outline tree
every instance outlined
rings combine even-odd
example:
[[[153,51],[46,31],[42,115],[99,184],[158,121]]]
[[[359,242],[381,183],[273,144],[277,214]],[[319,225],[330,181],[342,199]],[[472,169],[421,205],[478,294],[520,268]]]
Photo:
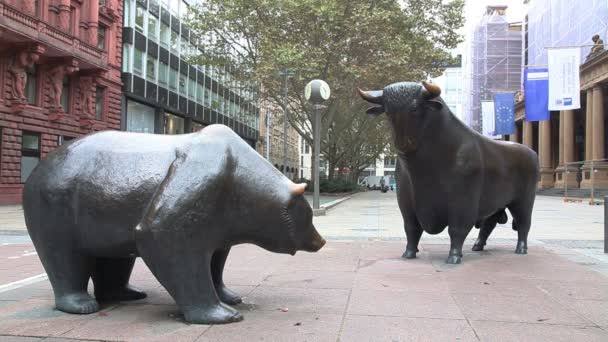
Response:
[[[464,0],[208,0],[193,8],[185,22],[196,36],[204,38],[203,53],[192,57],[193,63],[211,65],[231,65],[235,77],[242,80],[254,80],[261,85],[263,96],[283,107],[289,106],[288,121],[309,145],[313,145],[312,127],[313,111],[302,95],[307,81],[317,78],[326,80],[332,88],[332,96],[322,120],[322,152],[329,165],[331,174],[336,167],[344,167],[354,171],[370,158],[376,159],[385,147],[387,132],[383,124],[365,117],[362,101],[356,98],[355,88],[381,88],[390,83],[407,80],[416,81],[440,74],[443,65],[452,61],[448,51],[460,42],[461,38],[455,31],[463,25],[462,9]],[[279,72],[286,69],[294,71],[297,75],[289,79],[288,101],[283,104],[282,81]]]

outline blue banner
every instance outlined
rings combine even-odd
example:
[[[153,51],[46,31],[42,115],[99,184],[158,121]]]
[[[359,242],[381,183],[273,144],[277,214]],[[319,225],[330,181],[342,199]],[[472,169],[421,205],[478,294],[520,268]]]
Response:
[[[524,76],[525,102],[525,121],[542,121],[550,119],[550,113],[548,108],[549,94],[549,74],[547,68],[541,68],[537,69],[527,69]]]
[[[502,93],[494,95],[495,115],[495,135],[509,135],[515,132],[515,93]]]

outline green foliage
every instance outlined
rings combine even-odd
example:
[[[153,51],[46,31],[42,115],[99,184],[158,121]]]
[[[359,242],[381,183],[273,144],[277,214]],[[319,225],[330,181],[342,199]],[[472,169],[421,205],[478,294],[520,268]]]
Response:
[[[341,193],[359,191],[363,189],[357,184],[357,182],[346,179],[340,178],[329,179],[324,176],[321,180],[319,185],[321,193]],[[313,192],[313,185],[311,181],[306,179],[301,179],[295,182],[298,183],[307,183],[307,192]]]
[[[264,97],[279,106],[284,106],[282,92],[283,79],[279,75],[280,70],[289,69],[297,74],[288,81],[288,120],[309,145],[313,145],[312,132],[313,112],[303,95],[303,89],[310,80],[317,78],[326,80],[332,89],[332,95],[322,119],[321,136],[321,152],[330,167],[330,179],[335,168],[346,168],[356,172],[375,160],[385,149],[391,137],[381,119],[369,119],[365,114],[365,104],[356,95],[356,86],[364,89],[381,88],[390,83],[401,81],[420,81],[441,74],[441,66],[452,60],[448,52],[462,40],[456,31],[463,25],[463,0],[212,0],[208,0],[192,9],[186,21],[192,32],[206,41],[203,55],[192,57],[192,63],[235,66],[235,78],[259,82]]]

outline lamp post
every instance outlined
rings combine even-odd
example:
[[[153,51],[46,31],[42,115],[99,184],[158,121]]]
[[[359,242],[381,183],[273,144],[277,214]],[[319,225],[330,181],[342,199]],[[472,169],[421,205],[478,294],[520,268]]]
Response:
[[[312,103],[314,112],[313,137],[314,144],[313,165],[313,179],[314,185],[313,208],[314,212],[321,215],[324,213],[320,210],[319,195],[319,185],[320,181],[319,172],[320,161],[319,163],[320,147],[321,123],[321,110],[324,108],[323,103],[329,99],[330,95],[330,87],[324,80],[314,80],[309,82],[305,88],[305,96],[306,100]]]

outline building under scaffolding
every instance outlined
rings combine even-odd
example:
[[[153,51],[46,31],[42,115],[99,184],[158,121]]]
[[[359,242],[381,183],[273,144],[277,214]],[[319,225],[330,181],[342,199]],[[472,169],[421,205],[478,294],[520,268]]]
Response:
[[[473,32],[468,60],[466,64],[467,82],[465,90],[464,113],[465,122],[474,129],[480,132],[482,131],[483,121],[481,106],[481,101],[492,101],[495,93],[520,91],[522,58],[522,27],[520,23],[511,24],[506,21],[506,12],[507,6],[487,6],[486,12]]]

